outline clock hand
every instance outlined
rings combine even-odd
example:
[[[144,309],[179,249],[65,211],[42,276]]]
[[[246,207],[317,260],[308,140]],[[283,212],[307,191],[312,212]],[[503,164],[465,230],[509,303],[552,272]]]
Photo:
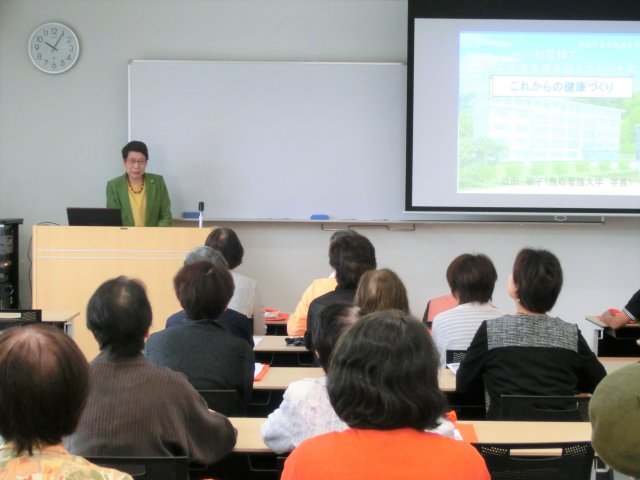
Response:
[[[52,45],[45,41],[44,43],[52,49],[52,50],[53,51],[51,52],[59,50],[55,47],[57,46]]]
[[[64,29],[61,34],[55,44],[53,48],[55,48],[57,51],[57,46],[59,43],[61,39],[64,35]]]

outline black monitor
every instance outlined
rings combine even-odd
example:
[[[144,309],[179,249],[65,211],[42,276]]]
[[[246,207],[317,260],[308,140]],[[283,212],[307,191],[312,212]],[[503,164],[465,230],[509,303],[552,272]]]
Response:
[[[67,207],[67,214],[69,226],[122,226],[121,209],[117,208],[83,208]]]

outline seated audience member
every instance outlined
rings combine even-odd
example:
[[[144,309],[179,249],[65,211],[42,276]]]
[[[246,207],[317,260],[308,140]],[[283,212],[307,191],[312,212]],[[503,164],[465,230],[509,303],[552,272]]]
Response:
[[[253,347],[254,345],[252,333],[252,321],[245,316],[234,310],[228,308],[220,314],[216,320],[233,334],[247,341]],[[192,250],[187,256],[184,261],[184,265],[189,265],[201,261],[207,261],[215,265],[221,265],[226,268],[227,264],[221,253],[207,246],[199,246]],[[185,312],[182,310],[171,315],[167,320],[165,328],[170,328],[184,323],[187,317]]]
[[[360,310],[360,314],[363,315],[377,311],[394,309],[399,310],[405,313],[409,313],[409,303],[406,288],[398,276],[391,270],[385,268],[377,270],[370,270],[362,274],[354,298],[354,303]]]
[[[278,454],[290,451],[305,439],[327,432],[344,430],[348,427],[338,418],[330,404],[326,388],[326,376],[315,378],[307,378],[291,383],[286,390],[280,407],[272,413],[261,427],[261,434],[266,444]],[[313,333],[315,353],[326,374],[331,353],[338,339],[358,318],[358,310],[353,305],[341,302],[326,307],[320,314]]]
[[[313,349],[312,334],[317,317],[324,307],[337,302],[352,302],[361,276],[365,271],[376,269],[376,262],[375,249],[369,240],[362,235],[355,233],[350,235],[341,236],[331,243],[329,250],[329,263],[336,273],[337,286],[334,290],[319,297],[311,302],[307,316],[307,329],[305,336],[307,347]]]
[[[75,429],[86,402],[90,387],[89,370],[86,360],[74,342],[58,329],[39,324],[9,329],[0,336],[0,432],[6,442],[0,449],[0,479],[66,479],[131,480],[130,475],[97,466],[78,456],[71,455],[62,444],[63,437],[72,433]]]
[[[614,309],[610,309],[604,312],[600,315],[600,319],[610,327],[616,329],[626,325],[629,321],[640,322],[640,290],[638,290],[627,303],[622,311],[618,311]]]
[[[152,334],[146,342],[145,355],[151,363],[170,368],[186,375],[190,383],[198,390],[236,390],[240,399],[247,403],[251,397],[254,373],[254,354],[252,348],[244,341],[235,336],[217,322],[216,318],[225,310],[234,290],[233,280],[230,273],[226,267],[205,262],[199,262],[182,267],[174,279],[174,285],[177,297],[187,316],[187,320],[181,325]]]
[[[314,299],[336,289],[337,283],[335,277],[335,270],[333,270],[330,276],[313,280],[303,294],[295,309],[289,316],[287,323],[287,333],[291,336],[303,336],[307,329],[307,315],[310,304]],[[336,239],[346,235],[357,234],[354,230],[348,229],[346,230],[339,230],[333,233],[330,238],[329,245]]]
[[[450,295],[443,295],[429,299],[423,316],[423,323],[430,327],[435,316],[458,305],[458,300],[454,296]]]
[[[577,393],[591,393],[606,374],[605,369],[592,352],[575,324],[568,323],[546,314],[554,305],[561,289],[563,276],[560,262],[553,254],[545,250],[537,250],[525,248],[518,253],[508,283],[508,290],[516,306],[516,314],[483,321],[470,345],[456,375],[457,390],[470,393],[488,391],[487,419],[499,419],[501,395],[573,395]]]
[[[92,385],[86,408],[75,433],[66,440],[70,451],[77,454],[92,456],[187,456],[192,463],[211,464],[225,457],[235,446],[236,432],[226,417],[208,409],[205,401],[182,374],[150,363],[141,354],[151,324],[152,312],[143,285],[138,281],[121,276],[103,283],[90,298],[87,310],[87,326],[98,342],[101,352],[91,363]],[[243,341],[231,337],[236,341],[246,345]]]
[[[592,428],[592,443],[598,457],[614,470],[640,479],[640,456],[637,449],[640,444],[640,364],[636,363],[622,368],[606,376],[597,387],[590,402],[589,411]]]
[[[261,427],[261,434],[266,444],[277,453],[289,452],[307,438],[334,431],[342,431],[349,427],[339,419],[330,403],[326,387],[326,376],[315,378],[309,378],[291,383],[285,392],[282,403],[278,409],[272,413]],[[314,334],[315,352],[325,373],[328,371],[331,354],[339,338],[358,318],[358,308],[346,303],[338,303],[327,306],[321,313],[315,325]],[[455,427],[451,421],[443,417],[438,420],[438,425],[430,431],[451,437],[455,436]]]
[[[482,321],[504,315],[491,302],[497,275],[494,265],[488,257],[482,254],[462,254],[452,261],[447,270],[446,277],[452,294],[458,301],[460,305],[436,315],[432,324],[432,336],[440,355],[440,365],[444,367],[446,358],[446,350],[467,350]]]
[[[447,408],[446,398],[438,387],[438,359],[435,347],[423,325],[414,317],[398,311],[380,311],[363,317],[346,331],[333,351],[328,369],[327,388],[330,401],[339,418],[349,426],[348,430],[323,434],[304,441],[288,456],[282,476],[282,480],[303,479],[393,479],[414,480],[432,478],[442,480],[489,480],[489,474],[481,456],[470,444],[423,430],[435,427]]]
[[[237,235],[231,228],[220,227],[212,230],[205,241],[205,245],[218,251],[222,254],[232,275],[235,288],[234,294],[229,304],[228,308],[245,315],[253,321],[252,335],[264,335],[266,331],[263,306],[256,280],[234,271],[242,262],[244,251],[243,247]]]

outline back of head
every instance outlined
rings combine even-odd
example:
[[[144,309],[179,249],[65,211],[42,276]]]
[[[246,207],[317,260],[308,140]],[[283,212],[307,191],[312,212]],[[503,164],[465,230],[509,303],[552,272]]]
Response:
[[[593,446],[599,457],[609,466],[619,472],[636,477],[640,477],[640,456],[637,451],[640,440],[640,364],[636,363],[622,368],[606,376],[598,385],[589,404],[589,413],[592,426],[592,440]]]
[[[460,304],[473,302],[486,303],[491,301],[497,277],[497,272],[491,260],[486,255],[480,254],[461,254],[452,261],[447,270],[446,276],[452,295],[458,298]]]
[[[206,246],[198,246],[188,253],[184,261],[184,265],[189,265],[198,262],[202,261],[206,261],[211,263],[215,265],[221,265],[227,268],[227,262],[221,252],[210,247]]]
[[[174,288],[178,299],[188,318],[193,320],[216,319],[226,308],[234,292],[234,285],[232,277],[225,265],[214,265],[207,261],[202,261],[188,265],[183,266],[174,279]]]
[[[560,292],[563,281],[562,269],[559,261],[555,255],[548,251],[525,248],[520,251],[516,257],[512,272],[515,289],[521,305],[532,312],[539,313],[546,313],[554,306]]]
[[[410,315],[399,311],[381,311],[364,316],[353,325],[340,339],[331,357],[327,387],[330,400],[338,416],[351,427],[384,430],[409,427],[421,430],[435,427],[438,419],[446,410],[446,398],[438,387],[438,352],[424,325]]]
[[[358,309],[349,303],[339,302],[327,306],[319,313],[318,320],[313,325],[313,346],[317,353],[319,362],[323,369],[327,371],[331,354],[339,338],[358,318]]]
[[[61,444],[63,437],[73,433],[85,405],[89,390],[89,371],[87,361],[75,343],[59,329],[40,324],[21,327],[14,327],[0,335],[0,433],[5,441],[14,442],[18,453],[26,451],[30,454],[40,446]]]
[[[151,325],[152,315],[151,307],[143,285],[140,281],[121,276],[114,279],[109,280],[100,285],[89,301],[87,308],[87,327],[92,332],[98,343],[101,351],[107,349],[115,354],[126,357],[132,357],[140,354],[144,346],[144,339]]]
[[[125,159],[127,158],[130,152],[135,152],[140,153],[144,155],[145,159],[149,160],[148,149],[145,143],[141,141],[134,140],[127,143],[122,149],[122,158]]]
[[[361,277],[355,295],[354,300],[354,304],[360,308],[361,315],[363,315],[377,311],[394,309],[409,313],[409,303],[406,289],[400,278],[392,271],[388,269],[381,269],[377,270],[370,270],[364,273]]]
[[[214,229],[208,236],[205,242],[205,245],[221,252],[227,263],[229,269],[231,270],[239,266],[242,262],[244,251],[243,247],[236,233],[230,228],[224,227],[220,227]]]
[[[361,276],[365,272],[376,268],[376,262],[375,249],[369,240],[365,237],[356,233],[338,237],[330,244],[329,253],[330,265],[336,270],[336,279],[339,286],[345,288],[356,289]]]

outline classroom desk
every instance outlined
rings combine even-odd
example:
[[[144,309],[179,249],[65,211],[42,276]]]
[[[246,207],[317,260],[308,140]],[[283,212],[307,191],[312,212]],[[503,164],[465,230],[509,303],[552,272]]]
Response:
[[[286,336],[280,335],[268,335],[260,337],[254,337],[254,340],[260,339],[254,348],[256,362],[268,364],[272,366],[283,367],[308,367],[313,366],[314,360],[314,354],[306,349],[304,346],[288,346],[285,341]]]
[[[267,332],[266,332],[268,336],[285,336],[287,333],[287,320],[275,320],[265,319],[265,323]]]
[[[640,340],[640,323],[633,322],[614,330],[600,320],[598,315],[589,315],[584,318],[597,327],[594,331],[594,339],[593,344],[596,355],[601,356],[623,356],[628,357],[634,355],[640,357],[640,344],[636,343]]]
[[[253,338],[261,340],[254,348],[255,353],[269,352],[290,353],[297,353],[309,352],[304,346],[288,346],[285,341],[286,335],[274,335],[272,336],[258,336]]]
[[[254,390],[285,390],[291,382],[305,378],[312,377],[319,377],[324,375],[324,371],[319,367],[270,367],[266,374],[260,381],[254,382],[253,386]],[[442,391],[447,392],[454,392],[456,388],[456,381],[455,376],[451,370],[445,369],[439,370],[439,384]]]
[[[458,424],[473,424],[479,443],[531,443],[591,441],[591,426],[589,422],[520,422],[498,421],[459,421]],[[260,426],[266,418],[240,418],[234,417],[229,419],[238,431],[237,443],[234,449],[234,453],[268,453],[272,452],[264,443],[260,434]]]
[[[603,365],[608,374],[613,372],[623,367],[640,361],[640,357],[598,357],[598,359]]]

